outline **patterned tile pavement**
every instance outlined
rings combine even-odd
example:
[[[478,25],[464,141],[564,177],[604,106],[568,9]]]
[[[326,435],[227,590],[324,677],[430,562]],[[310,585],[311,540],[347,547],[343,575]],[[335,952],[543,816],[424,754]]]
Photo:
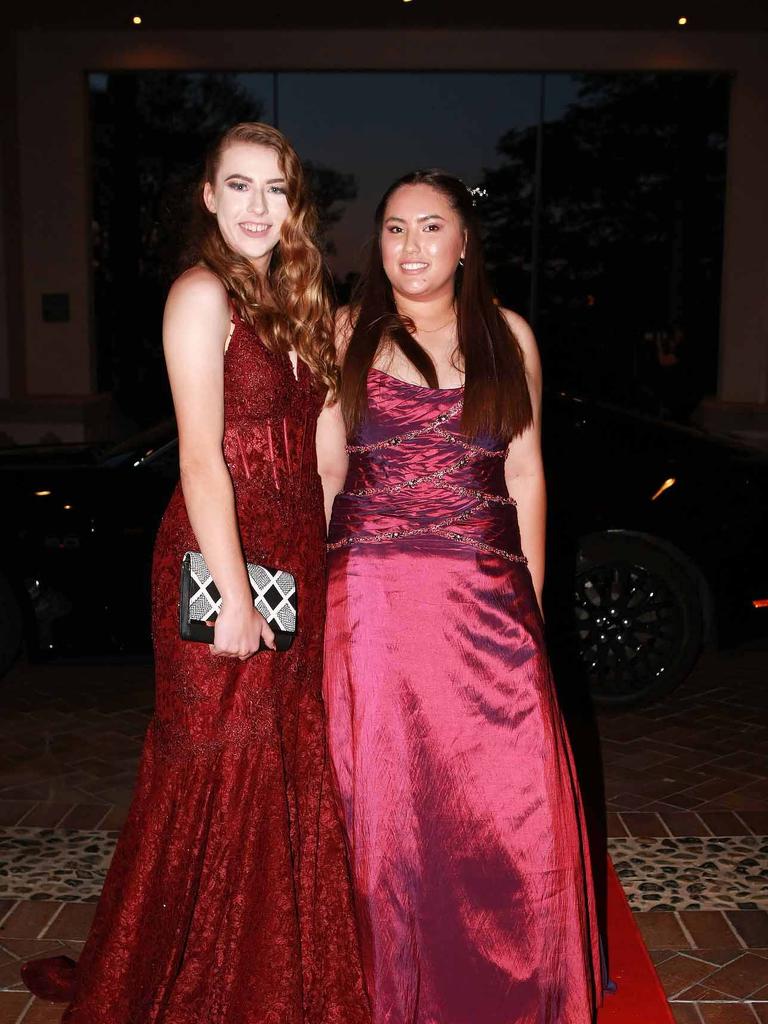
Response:
[[[708,656],[686,685],[660,703],[632,712],[602,713],[599,719],[609,846],[640,928],[680,1024],[768,1024],[768,742],[768,650],[751,649]]]
[[[608,846],[679,1024],[768,1024],[768,723],[766,719],[768,650],[744,650],[710,656],[684,687],[660,703],[638,710],[600,714],[598,723],[603,778],[584,787],[595,807],[604,789]],[[56,952],[76,956],[87,933],[100,883],[128,804],[140,746],[152,706],[152,672],[148,665],[16,666],[0,693],[0,1024],[47,1024],[59,1021],[61,1008],[37,1001],[24,992],[18,977],[19,961]]]
[[[768,838],[761,836],[719,836],[715,837],[670,837],[658,839],[642,837],[612,838],[608,843],[608,848],[632,909],[638,911],[758,910],[768,908]]]

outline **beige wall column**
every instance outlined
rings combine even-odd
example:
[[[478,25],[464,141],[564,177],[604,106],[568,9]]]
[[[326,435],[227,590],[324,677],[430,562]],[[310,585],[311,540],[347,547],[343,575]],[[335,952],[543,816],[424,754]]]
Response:
[[[72,442],[107,437],[110,432],[110,396],[97,394],[90,310],[90,233],[88,135],[88,113],[85,73],[88,66],[69,56],[63,36],[56,33],[26,33],[19,35],[7,65],[14,75],[15,117],[7,133],[14,132],[12,144],[5,146],[3,176],[8,179],[8,200],[2,215],[11,231],[3,277],[8,293],[8,389],[0,394],[0,442],[34,443],[52,441]],[[4,380],[0,366],[0,390]],[[0,341],[0,364],[4,353]]]
[[[22,262],[20,248],[21,201],[18,192],[17,154],[16,53],[13,38],[10,33],[3,33],[0,53],[0,85],[5,102],[4,115],[0,124],[0,401],[7,400],[23,390],[23,321],[19,299]],[[0,443],[2,443],[2,430],[0,426]]]
[[[87,158],[87,107],[85,70],[63,60],[51,59],[52,54],[28,37],[21,42],[18,80],[20,192],[23,212],[24,310],[26,333],[26,384],[28,396],[90,394],[95,386],[89,319],[90,262],[89,237],[91,219],[88,200],[90,171]],[[43,295],[67,296],[69,307],[68,320],[47,322],[43,315]]]
[[[720,347],[719,399],[724,402],[768,403],[768,63],[738,72],[732,86],[729,138],[727,196],[726,200]]]
[[[0,251],[0,399],[6,399],[10,397],[10,364],[11,333],[9,320],[8,283],[6,245],[1,245]],[[5,211],[4,206],[0,203],[0,235],[4,240],[6,236]],[[0,162],[0,195],[4,194],[6,186],[6,167]]]

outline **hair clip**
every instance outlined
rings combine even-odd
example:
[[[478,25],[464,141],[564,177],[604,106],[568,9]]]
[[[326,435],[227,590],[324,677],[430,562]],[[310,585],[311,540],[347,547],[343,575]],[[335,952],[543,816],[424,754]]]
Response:
[[[476,206],[478,201],[487,198],[488,194],[487,189],[482,186],[466,187],[472,198],[473,206]]]

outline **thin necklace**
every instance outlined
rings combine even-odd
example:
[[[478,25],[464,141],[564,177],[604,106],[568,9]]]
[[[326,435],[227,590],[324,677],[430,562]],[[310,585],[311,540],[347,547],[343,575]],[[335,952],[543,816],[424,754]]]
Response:
[[[436,333],[441,330],[448,326],[456,319],[456,315],[454,314],[449,321],[440,326],[436,328],[431,329],[427,329],[419,328],[416,324],[416,333]]]

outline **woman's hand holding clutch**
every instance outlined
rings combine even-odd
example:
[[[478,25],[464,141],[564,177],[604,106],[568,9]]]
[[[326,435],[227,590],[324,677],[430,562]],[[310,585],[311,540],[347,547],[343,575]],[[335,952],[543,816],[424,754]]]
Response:
[[[234,657],[244,660],[265,647],[271,650],[276,650],[274,633],[262,615],[251,605],[242,605],[236,604],[227,606],[225,601],[215,623],[208,623],[213,631],[214,640],[210,647],[212,655],[223,657]]]

